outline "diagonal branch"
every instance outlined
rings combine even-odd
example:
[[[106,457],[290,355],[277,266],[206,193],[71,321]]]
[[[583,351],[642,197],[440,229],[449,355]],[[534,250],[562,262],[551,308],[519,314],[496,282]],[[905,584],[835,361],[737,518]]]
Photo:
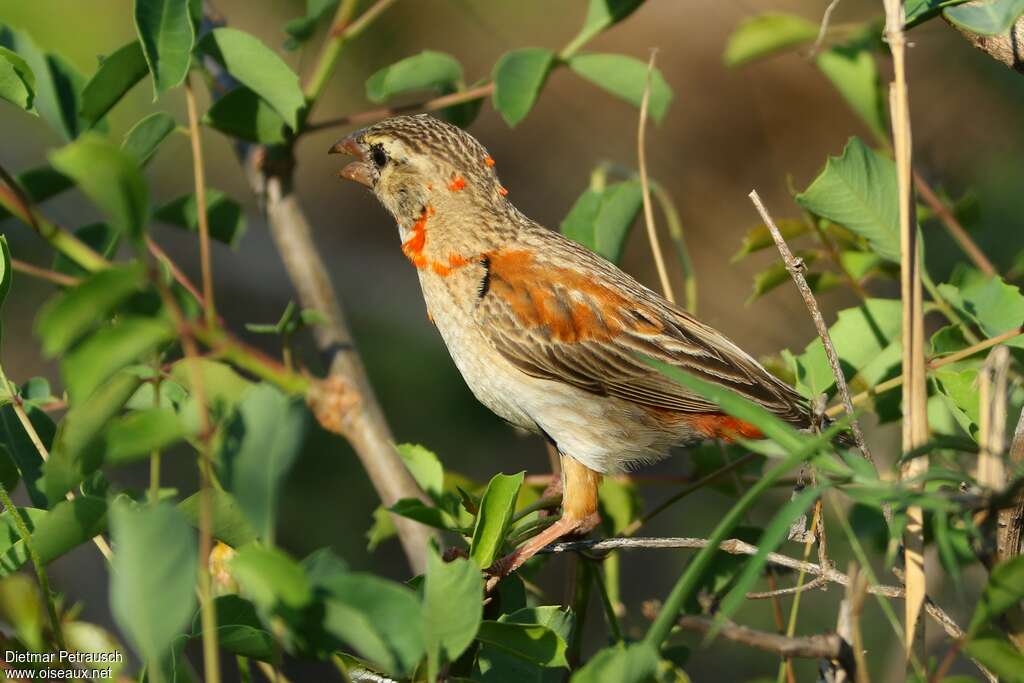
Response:
[[[827,327],[813,294],[803,274],[804,268],[803,262],[794,256],[757,193],[754,189],[749,195],[769,230],[782,256],[786,266],[803,298],[822,341],[829,364],[832,370],[843,405],[851,421],[850,426],[859,449],[866,460],[874,465],[874,460],[866,444],[855,413],[849,390]]]
[[[403,498],[427,499],[396,452],[393,438],[354,344],[343,307],[332,286],[328,270],[313,240],[312,230],[293,187],[294,160],[291,149],[269,148],[238,143],[235,149],[254,193],[264,204],[272,237],[303,307],[318,311],[326,321],[313,329],[314,338],[328,368],[328,376],[310,396],[311,407],[322,425],[348,439],[383,504],[388,507]],[[395,516],[394,521],[409,564],[415,574],[425,570],[426,551],[431,539],[437,538],[436,532],[414,521]],[[207,59],[204,64],[213,77],[215,90],[221,95],[235,85],[234,79],[215,62]],[[330,36],[331,44],[339,47],[357,26],[359,31],[366,25],[357,18],[341,31]],[[320,93],[330,70],[322,71],[318,65],[308,95]],[[223,23],[208,1],[204,7],[206,28]],[[333,63],[337,58],[337,50],[325,48],[321,58]],[[382,8],[392,4],[386,0],[379,0],[376,7]]]

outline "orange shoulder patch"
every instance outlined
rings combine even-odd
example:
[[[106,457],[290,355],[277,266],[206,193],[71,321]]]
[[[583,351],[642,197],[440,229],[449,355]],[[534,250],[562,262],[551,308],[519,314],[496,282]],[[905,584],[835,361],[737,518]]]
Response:
[[[567,343],[610,340],[622,332],[653,333],[660,331],[656,317],[622,294],[574,270],[537,264],[531,252],[524,250],[506,250],[486,254],[490,267],[490,290],[509,305],[518,322],[525,327],[545,330],[550,338]],[[644,316],[631,315],[628,311],[642,311]]]
[[[457,176],[448,184],[448,189],[453,192],[460,191],[466,187],[466,183],[465,179],[461,176]]]
[[[495,164],[495,160],[489,156],[486,156],[484,160],[485,164],[489,167],[493,167]]]

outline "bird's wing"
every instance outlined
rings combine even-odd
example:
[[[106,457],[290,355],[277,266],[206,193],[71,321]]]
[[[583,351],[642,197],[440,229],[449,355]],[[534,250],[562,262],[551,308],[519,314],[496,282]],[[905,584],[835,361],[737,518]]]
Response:
[[[726,387],[768,409],[786,421],[804,427],[809,422],[802,398],[721,334],[682,311],[590,251],[552,232],[525,245],[489,253],[486,263],[487,273],[475,311],[478,325],[493,347],[522,372],[540,378],[563,382],[595,394],[617,397],[653,410],[679,414],[721,413],[717,406],[657,372],[636,357],[639,353],[683,369],[703,379]]]

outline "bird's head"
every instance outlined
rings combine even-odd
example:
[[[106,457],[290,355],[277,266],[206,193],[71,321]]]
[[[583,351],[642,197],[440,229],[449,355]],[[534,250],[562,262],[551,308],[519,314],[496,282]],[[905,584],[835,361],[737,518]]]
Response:
[[[346,154],[356,158],[339,172],[339,176],[368,186],[403,228],[412,224],[428,206],[439,210],[464,207],[468,209],[505,203],[505,190],[501,187],[486,149],[473,137],[459,128],[425,114],[391,118],[347,136],[331,147],[330,152]]]

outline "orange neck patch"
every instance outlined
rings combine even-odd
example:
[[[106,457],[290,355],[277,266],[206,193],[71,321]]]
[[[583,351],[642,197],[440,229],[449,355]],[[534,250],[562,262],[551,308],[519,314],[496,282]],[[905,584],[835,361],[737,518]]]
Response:
[[[441,276],[446,277],[459,268],[469,264],[470,260],[458,254],[450,254],[446,261],[436,261],[429,258],[424,252],[427,242],[427,233],[426,229],[428,218],[436,214],[433,207],[429,206],[424,209],[419,218],[411,229],[412,235],[402,245],[402,251],[417,269],[424,269],[429,267],[432,271]]]

